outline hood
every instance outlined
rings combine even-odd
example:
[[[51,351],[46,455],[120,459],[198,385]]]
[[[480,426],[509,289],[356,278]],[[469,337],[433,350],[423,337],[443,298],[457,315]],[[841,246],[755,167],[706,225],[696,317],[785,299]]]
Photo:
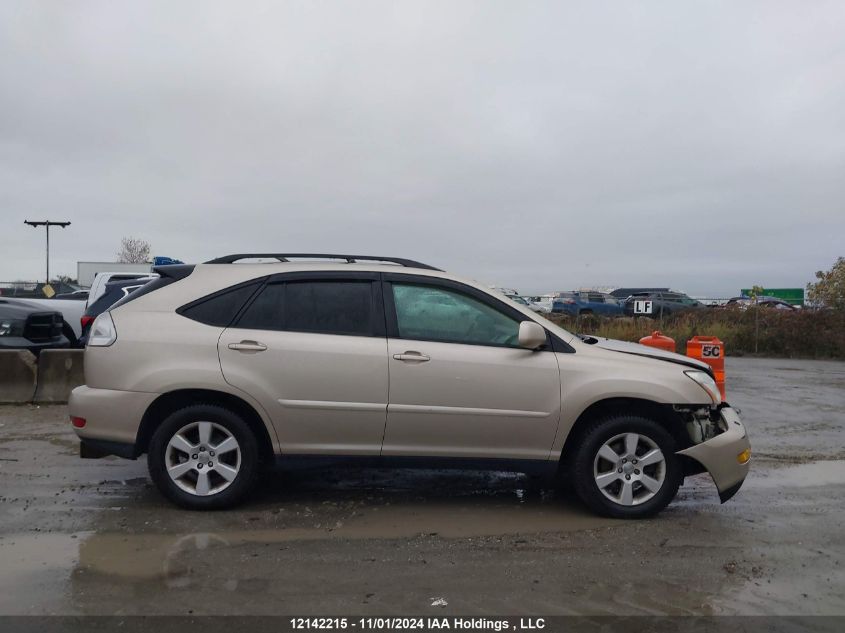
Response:
[[[29,303],[25,300],[13,299],[0,299],[0,317],[5,318],[25,319],[32,314],[55,314],[57,311],[46,310],[41,306]]]
[[[651,358],[688,366],[692,368],[705,371],[712,375],[712,369],[707,363],[679,354],[640,344],[617,340],[586,335],[581,335],[581,340],[588,344],[608,350]]]

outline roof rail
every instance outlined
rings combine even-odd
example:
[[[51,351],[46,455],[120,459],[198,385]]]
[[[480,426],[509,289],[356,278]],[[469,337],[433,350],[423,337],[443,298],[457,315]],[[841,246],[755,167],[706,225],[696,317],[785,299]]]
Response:
[[[442,271],[435,267],[412,260],[401,258],[376,256],[333,254],[297,253],[241,253],[215,258],[204,263],[209,264],[230,264],[245,259],[255,259],[260,258],[275,259],[281,262],[288,262],[292,258],[327,259],[333,259],[344,260],[348,263],[354,263],[361,261],[388,262],[398,264],[402,266],[429,270]]]

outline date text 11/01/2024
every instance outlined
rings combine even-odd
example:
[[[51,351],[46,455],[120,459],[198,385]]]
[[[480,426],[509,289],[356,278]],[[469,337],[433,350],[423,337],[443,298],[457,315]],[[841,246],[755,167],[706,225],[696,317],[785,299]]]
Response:
[[[456,617],[374,617],[346,618],[342,617],[308,618],[296,617],[290,619],[291,628],[295,630],[339,630],[350,629],[373,630],[455,630],[472,631],[541,630],[545,628],[545,620],[541,618],[518,618],[515,622],[503,619]]]

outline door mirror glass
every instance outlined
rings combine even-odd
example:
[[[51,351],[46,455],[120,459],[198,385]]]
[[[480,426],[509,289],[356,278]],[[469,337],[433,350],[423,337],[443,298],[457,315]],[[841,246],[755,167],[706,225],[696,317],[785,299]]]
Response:
[[[545,329],[538,324],[532,321],[522,321],[519,326],[518,340],[520,346],[532,350],[536,350],[547,342],[547,337]]]

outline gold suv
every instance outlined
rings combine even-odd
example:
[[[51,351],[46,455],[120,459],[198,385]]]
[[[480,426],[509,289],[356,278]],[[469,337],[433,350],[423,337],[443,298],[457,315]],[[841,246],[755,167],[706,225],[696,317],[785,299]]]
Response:
[[[694,359],[638,345],[573,335],[529,309],[486,287],[420,263],[398,258],[311,254],[240,254],[200,264],[158,267],[159,277],[116,304],[94,322],[85,354],[85,385],[73,390],[69,410],[85,458],[112,454],[133,459],[146,453],[151,477],[166,498],[189,509],[228,507],[245,498],[266,463],[313,464],[341,459],[367,464],[440,468],[467,467],[550,474],[570,484],[595,512],[624,519],[655,515],[673,499],[685,475],[709,471],[724,502],[738,490],[748,473],[750,450],[746,432],[735,410],[722,401],[709,367]]]

